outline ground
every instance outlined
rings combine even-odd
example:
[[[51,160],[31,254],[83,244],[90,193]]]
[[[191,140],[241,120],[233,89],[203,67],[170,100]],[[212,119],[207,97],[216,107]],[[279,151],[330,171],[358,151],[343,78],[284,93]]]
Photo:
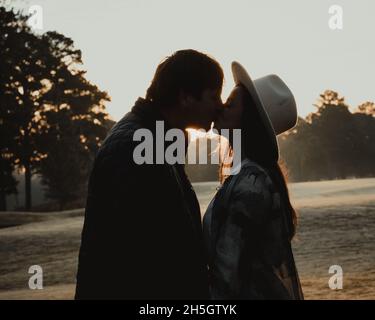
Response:
[[[375,179],[354,179],[290,184],[290,191],[292,200],[299,214],[299,223],[297,236],[293,242],[294,253],[304,292],[306,299],[375,299]],[[0,299],[72,299],[74,295],[78,253],[83,222],[83,209],[69,211],[45,213],[0,212]],[[217,185],[214,181],[194,184],[200,203],[203,215]],[[31,265],[42,265],[44,275],[43,290],[29,290],[28,285],[29,277],[28,270]],[[328,272],[331,265],[340,265],[343,270],[343,290],[330,290],[328,283],[331,276]]]

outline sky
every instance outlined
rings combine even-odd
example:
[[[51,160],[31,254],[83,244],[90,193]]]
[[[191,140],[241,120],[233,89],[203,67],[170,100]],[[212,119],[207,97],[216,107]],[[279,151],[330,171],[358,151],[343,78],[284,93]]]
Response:
[[[11,4],[26,11],[34,4],[43,9],[43,31],[55,30],[73,39],[76,47],[82,50],[84,64],[82,69],[87,70],[87,78],[111,96],[112,100],[107,106],[107,110],[114,120],[119,120],[132,106],[138,96],[144,96],[158,64],[167,56],[180,49],[192,48],[211,55],[222,65],[225,75],[225,83],[222,96],[224,101],[233,86],[230,65],[233,60],[240,61],[253,79],[272,73],[279,75],[294,93],[299,115],[303,117],[315,110],[313,104],[324,90],[329,89],[339,92],[353,108],[366,101],[375,101],[375,43],[374,39],[375,31],[375,1],[371,0],[313,0],[229,0],[192,0],[188,1],[172,0],[63,0],[11,0]],[[328,13],[331,5],[339,5],[342,9],[343,29],[330,30],[329,23],[335,13]]]

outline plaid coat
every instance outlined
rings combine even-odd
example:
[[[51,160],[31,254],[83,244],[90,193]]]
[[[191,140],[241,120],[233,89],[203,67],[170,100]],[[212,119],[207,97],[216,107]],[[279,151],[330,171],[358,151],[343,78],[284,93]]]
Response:
[[[209,262],[210,295],[212,299],[304,299],[288,235],[288,227],[287,220],[290,216],[276,187],[267,173],[256,163],[246,159],[242,164],[240,172],[226,179],[209,206],[203,221],[203,229]]]

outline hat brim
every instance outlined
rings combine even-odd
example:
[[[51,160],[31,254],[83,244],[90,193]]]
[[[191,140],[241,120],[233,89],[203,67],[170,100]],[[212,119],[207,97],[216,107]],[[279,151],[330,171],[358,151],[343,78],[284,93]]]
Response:
[[[270,141],[271,154],[274,159],[278,162],[279,156],[279,150],[276,135],[273,127],[269,117],[265,109],[255,86],[251,78],[244,67],[240,63],[233,61],[231,65],[232,72],[235,84],[237,85],[241,84],[247,89],[251,96],[254,102],[256,108],[264,126],[266,132]]]

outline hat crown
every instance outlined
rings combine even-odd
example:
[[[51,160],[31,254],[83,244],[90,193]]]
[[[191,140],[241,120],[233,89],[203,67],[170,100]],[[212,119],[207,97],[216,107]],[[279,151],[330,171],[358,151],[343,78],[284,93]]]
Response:
[[[232,70],[234,81],[236,85],[241,84],[246,88],[252,97],[261,119],[264,125],[271,142],[271,146],[270,147],[273,152],[274,159],[278,161],[279,155],[279,151],[276,136],[294,127],[297,121],[297,111],[295,99],[291,91],[283,81],[281,78],[274,74],[264,76],[253,81],[243,66],[239,63],[235,61],[232,64]]]
[[[276,135],[278,135],[294,127],[297,121],[297,111],[295,99],[291,91],[282,79],[278,76],[274,74],[270,74],[252,81],[266,111]]]

